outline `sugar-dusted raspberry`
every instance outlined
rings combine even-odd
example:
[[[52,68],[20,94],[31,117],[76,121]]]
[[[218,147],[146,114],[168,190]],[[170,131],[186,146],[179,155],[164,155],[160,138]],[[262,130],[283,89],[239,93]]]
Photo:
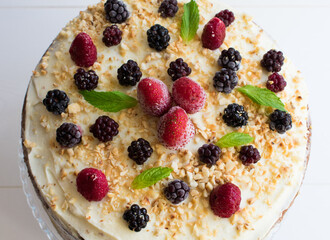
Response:
[[[76,125],[72,123],[63,123],[56,131],[56,141],[63,147],[67,148],[71,148],[77,145],[81,142],[82,138],[82,132],[79,126]]]
[[[77,65],[81,67],[89,67],[93,65],[96,62],[97,58],[97,50],[91,38],[87,33],[81,32],[75,38],[72,43],[69,51],[72,59],[76,64]]]
[[[106,28],[103,33],[103,37],[102,40],[104,44],[108,47],[114,46],[119,44],[121,42],[122,38],[122,32],[118,27],[117,25],[113,25],[111,26]]]
[[[90,127],[90,132],[93,133],[93,136],[103,142],[105,142],[112,141],[113,137],[117,135],[118,135],[119,131],[118,130],[119,126],[118,123],[111,118],[107,116],[101,116],[99,117],[98,117],[94,124]]]
[[[268,80],[266,85],[268,89],[276,93],[282,91],[283,91],[287,84],[282,75],[281,75],[277,73],[272,73],[268,78]]]
[[[247,145],[249,146],[243,146],[240,151],[239,159],[241,160],[243,164],[247,166],[258,162],[259,161],[261,157],[259,152],[257,148],[255,148],[251,145]]]
[[[209,21],[205,26],[203,30],[202,37],[202,43],[203,47],[212,50],[218,49],[223,43],[226,35],[226,26],[219,18],[215,17]]]
[[[215,17],[216,17],[223,21],[226,27],[228,27],[233,21],[234,23],[235,18],[234,13],[227,9],[226,9],[222,11],[221,10],[218,14],[217,13]]]

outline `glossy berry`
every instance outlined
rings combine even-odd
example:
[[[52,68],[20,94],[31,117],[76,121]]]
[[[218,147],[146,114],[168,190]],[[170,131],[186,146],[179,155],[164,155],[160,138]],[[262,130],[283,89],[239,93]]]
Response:
[[[142,76],[142,72],[141,72],[139,67],[137,63],[136,62],[132,60],[128,60],[128,62],[120,67],[117,72],[118,73],[117,77],[119,81],[120,84],[124,86],[135,86],[140,80]]]
[[[170,66],[167,72],[168,72],[168,74],[172,79],[174,81],[182,77],[185,77],[191,74],[191,69],[186,62],[184,62],[182,58],[179,58],[174,61],[170,63]]]
[[[244,109],[244,107],[235,103],[231,104],[230,103],[224,111],[223,119],[228,126],[233,127],[241,127],[246,125],[248,121],[248,114]]]
[[[44,100],[43,98],[43,103],[48,111],[51,112],[56,115],[59,115],[64,112],[68,106],[70,100],[66,93],[63,91],[56,89],[54,90],[48,91],[47,95],[46,96]]]
[[[102,171],[97,169],[91,168],[86,168],[79,172],[79,173],[76,179],[77,190],[86,200],[91,201],[100,201],[105,197],[109,190],[108,182],[107,181],[106,177]]]
[[[80,67],[89,67],[93,65],[96,62],[97,58],[97,50],[90,36],[86,33],[82,32],[77,35],[73,41],[69,50],[70,56],[71,54],[71,59]]]
[[[118,27],[117,25],[113,25],[111,26],[106,28],[103,33],[103,37],[102,40],[104,44],[108,47],[114,46],[120,44],[120,43],[122,39],[122,32]]]
[[[257,163],[260,159],[261,157],[259,152],[257,148],[255,148],[251,145],[247,145],[249,146],[243,146],[240,151],[239,158],[242,162],[244,165],[248,166],[248,165]]]
[[[214,17],[216,18],[211,19],[205,26],[203,30],[202,37],[202,43],[203,47],[212,50],[218,49],[223,43],[226,35],[226,27],[224,23],[218,18]]]
[[[283,66],[285,58],[284,57],[282,52],[281,51],[277,51],[273,49],[271,50],[270,50],[264,55],[262,60],[261,61],[261,66],[265,68],[267,71],[272,72],[279,72],[281,71],[281,67]]]
[[[211,143],[212,144],[205,144],[201,147],[198,149],[199,159],[202,162],[211,166],[211,165],[215,165],[218,160],[219,160],[221,152],[221,149],[217,146]]]
[[[161,4],[158,11],[161,15],[161,17],[165,18],[170,17],[174,17],[178,10],[179,9],[178,6],[177,0],[164,0]]]
[[[72,123],[63,123],[56,131],[56,141],[63,147],[67,148],[71,148],[77,145],[81,142],[82,136],[82,132],[80,128],[76,125]]]
[[[271,130],[276,131],[281,134],[285,133],[287,131],[292,128],[292,120],[291,115],[287,112],[286,112],[279,110],[275,110],[269,117],[270,123],[269,121],[269,126]]]
[[[96,88],[98,84],[98,80],[99,78],[97,74],[93,70],[85,71],[84,69],[80,68],[79,68],[74,76],[75,83],[79,90],[92,90]]]
[[[112,141],[113,137],[117,135],[118,135],[119,131],[118,130],[119,126],[117,122],[114,121],[114,120],[107,116],[101,116],[99,117],[98,117],[94,124],[90,127],[90,131],[93,135],[96,138],[100,140],[98,141],[105,142]]]
[[[149,46],[157,51],[161,51],[165,49],[169,46],[170,36],[168,30],[164,27],[158,24],[157,24],[153,26],[147,31],[147,37],[149,45]]]
[[[217,72],[216,73],[213,79],[213,85],[215,89],[219,92],[226,93],[231,93],[238,83],[238,79],[239,80],[237,75],[236,72],[230,69],[223,68],[221,71]]]
[[[190,191],[190,187],[184,182],[180,180],[175,180],[171,182],[170,182],[166,188],[164,190],[164,194],[167,199],[172,203],[174,204],[178,204],[184,201],[188,196]]]
[[[221,185],[218,186],[213,189],[210,195],[210,200],[209,200],[211,207],[212,210],[215,215],[224,218],[228,218],[230,217],[238,211],[240,207],[241,197],[241,192],[239,188],[235,185],[229,182],[225,184]]]
[[[122,23],[126,21],[129,16],[129,12],[128,11],[125,3],[121,1],[117,0],[107,0],[107,1],[104,5],[104,7],[106,15],[106,19],[112,23]]]
[[[144,208],[139,208],[141,207],[136,204],[133,204],[130,209],[126,210],[123,215],[123,219],[128,222],[129,226],[128,224],[129,229],[136,232],[140,232],[142,228],[144,228],[146,227],[148,222],[149,222],[149,215],[147,214],[147,210]]]
[[[282,91],[283,91],[287,84],[282,75],[281,75],[277,73],[272,73],[268,78],[268,80],[266,86],[268,89],[276,93]]]
[[[140,138],[136,141],[133,141],[129,147],[128,148],[129,157],[133,160],[139,165],[141,165],[145,162],[146,162],[153,152],[153,150],[148,141],[142,138]]]
[[[233,48],[229,48],[228,50],[223,50],[218,60],[219,67],[220,66],[224,68],[230,69],[234,71],[238,71],[239,69],[242,58],[239,51],[238,51]]]
[[[221,10],[218,14],[217,13],[215,17],[216,17],[223,21],[226,27],[227,27],[234,22],[235,18],[234,13],[227,9],[222,11]]]

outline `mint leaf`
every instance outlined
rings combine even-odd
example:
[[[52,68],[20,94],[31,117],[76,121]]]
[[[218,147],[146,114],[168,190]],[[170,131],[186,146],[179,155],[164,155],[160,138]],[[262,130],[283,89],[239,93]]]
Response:
[[[157,168],[153,168],[146,170],[139,175],[133,180],[132,185],[131,185],[133,189],[140,189],[151,186],[164,178],[168,177],[173,170],[171,168],[165,167],[155,167]]]
[[[196,34],[197,31],[199,26],[199,21],[200,19],[198,6],[195,0],[192,0],[188,3],[184,4],[184,12],[182,17],[181,36],[183,40],[188,42],[192,40]]]
[[[92,91],[82,90],[84,91],[80,91],[80,92],[88,103],[89,103],[95,107],[102,110],[106,112],[117,112],[123,109],[130,108],[131,108],[137,105],[137,101],[136,99],[118,91],[108,92],[102,92]]]
[[[246,86],[236,89],[240,92],[247,96],[254,102],[261,105],[265,106],[269,106],[278,109],[282,111],[286,111],[283,103],[277,95],[273,92],[265,88],[261,88],[254,86],[250,85],[246,85]]]
[[[244,145],[249,143],[253,141],[255,139],[248,134],[236,132],[232,132],[232,133],[227,134],[220,139],[216,144],[217,145],[221,148],[226,148],[231,147]]]

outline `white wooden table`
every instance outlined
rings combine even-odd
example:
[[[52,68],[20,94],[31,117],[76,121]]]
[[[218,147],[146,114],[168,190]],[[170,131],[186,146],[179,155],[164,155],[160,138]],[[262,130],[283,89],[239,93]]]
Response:
[[[308,82],[311,97],[310,102],[313,124],[313,140],[312,151],[309,166],[301,193],[288,213],[280,229],[274,237],[275,240],[298,239],[303,240],[308,239],[329,240],[330,192],[330,152],[330,140],[329,122],[330,114],[330,22],[330,0],[223,0],[227,3],[254,16],[256,22],[274,37],[278,42],[286,56],[290,56],[303,72]],[[63,26],[89,4],[97,2],[99,0],[0,0],[0,106],[0,165],[0,239],[17,240],[33,240],[37,239],[46,240],[46,235],[41,231],[28,206],[20,183],[17,159],[17,153],[20,130],[20,114],[24,96],[31,72],[48,46]]]

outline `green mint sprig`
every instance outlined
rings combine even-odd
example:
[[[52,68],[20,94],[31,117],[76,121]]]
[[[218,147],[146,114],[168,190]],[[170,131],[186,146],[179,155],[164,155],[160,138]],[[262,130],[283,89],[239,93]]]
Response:
[[[200,18],[198,6],[195,0],[192,0],[188,3],[184,4],[184,12],[182,17],[181,34],[182,39],[187,42],[191,41],[194,37],[195,36],[199,26],[199,22]]]
[[[133,181],[131,187],[134,189],[140,189],[148,187],[155,184],[156,183],[164,178],[167,178],[173,170],[171,168],[165,167],[157,167],[153,168],[146,170],[136,177]]]
[[[230,147],[241,146],[249,143],[253,141],[255,139],[248,134],[236,132],[232,132],[232,133],[227,134],[220,139],[219,141],[215,144],[221,148],[226,148]]]

